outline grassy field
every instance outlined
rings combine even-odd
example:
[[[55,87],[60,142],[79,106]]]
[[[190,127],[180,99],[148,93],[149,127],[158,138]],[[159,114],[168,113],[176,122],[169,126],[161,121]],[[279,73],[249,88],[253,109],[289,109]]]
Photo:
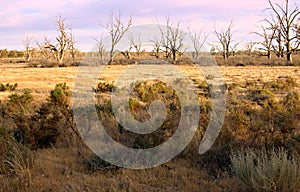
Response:
[[[56,84],[66,82],[71,88],[73,85],[75,76],[77,72],[77,67],[45,68],[26,68],[26,64],[14,64],[0,63],[1,70],[0,73],[0,83],[18,83],[18,91],[21,91],[25,89],[29,89],[38,97],[34,97],[43,101]],[[238,83],[242,83],[248,81],[268,81],[275,80],[279,77],[284,77],[289,76],[295,78],[299,84],[300,78],[300,67],[284,66],[277,66],[273,67],[265,66],[248,66],[244,67],[226,66],[221,66],[220,69],[223,75],[224,80],[227,84]],[[101,75],[100,79],[107,81],[114,81],[122,72],[128,68],[128,65],[113,65],[111,66],[107,66]],[[188,65],[179,65],[178,67],[192,79],[198,79],[202,80],[204,77],[197,67]],[[10,93],[8,92],[0,92],[0,98],[5,100]]]
[[[57,84],[64,83],[72,89],[78,67],[29,68],[23,63],[9,63],[1,62],[0,67],[0,83],[18,83],[16,90],[0,92],[0,100],[2,116],[0,116],[0,165],[0,191],[137,191],[253,191],[252,187],[244,185],[232,169],[230,155],[232,151],[241,150],[250,147],[254,149],[280,147],[296,153],[300,153],[300,100],[299,96],[300,68],[291,66],[221,66],[220,70],[227,85],[227,108],[225,121],[221,133],[212,149],[203,155],[197,154],[198,147],[206,127],[209,117],[209,98],[200,92],[199,97],[200,105],[203,112],[200,117],[201,124],[189,146],[178,156],[164,165],[144,170],[131,170],[110,165],[97,158],[82,142],[78,136],[73,124],[68,100],[61,99],[70,96],[69,92],[61,92],[59,103],[51,94]],[[108,65],[98,79],[102,82],[108,82],[97,93],[99,97],[99,117],[105,120],[108,131],[119,130],[118,125],[107,107],[110,100],[106,97],[109,93],[105,90],[129,65]],[[201,72],[191,65],[178,65],[181,70],[190,77],[199,89],[206,89],[205,80]],[[139,97],[140,87],[136,87],[136,92],[132,95],[137,102],[130,106],[137,119],[142,118],[138,113],[146,114],[146,107],[151,100]],[[28,98],[28,104],[22,95],[27,88],[31,91],[32,101]],[[166,124],[166,129],[161,134],[166,134],[172,132],[176,124]],[[150,141],[161,138],[156,135],[145,140],[149,141],[144,148],[151,145]],[[178,121],[177,112],[173,118],[168,119],[168,123]],[[115,137],[124,142],[123,137],[128,136],[117,133]],[[285,191],[285,189],[275,189],[271,187],[265,191]],[[157,84],[158,89],[168,90],[166,86]],[[141,144],[138,138],[132,144]],[[300,184],[297,179],[296,190],[300,188]],[[15,100],[10,97],[13,93],[17,95]],[[156,92],[161,99],[166,96]],[[43,137],[43,134],[49,134],[49,137]],[[284,179],[284,183],[293,176]],[[20,132],[22,137],[18,137]]]

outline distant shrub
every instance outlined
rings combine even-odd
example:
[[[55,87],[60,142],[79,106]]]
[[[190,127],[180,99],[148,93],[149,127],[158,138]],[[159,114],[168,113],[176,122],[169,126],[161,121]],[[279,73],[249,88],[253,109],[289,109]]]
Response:
[[[267,89],[256,89],[254,90],[250,90],[249,93],[249,99],[251,99],[253,101],[258,103],[259,104],[263,103],[265,101],[269,101],[275,97],[275,94],[271,91]]]
[[[296,154],[290,153],[282,148],[277,149],[273,149],[268,151],[264,149],[259,151],[255,151],[251,149],[244,151],[235,152],[231,154],[232,168],[235,174],[240,180],[243,183],[250,188],[255,191],[263,191],[268,192],[281,191],[289,192],[296,191],[297,189],[300,176],[299,167],[299,159]]]
[[[56,105],[63,106],[68,106],[70,104],[70,100],[71,92],[69,88],[66,84],[67,83],[60,83],[55,86],[55,89],[50,92],[50,99],[49,97],[50,102],[51,102]]]
[[[169,85],[163,82],[157,80],[140,82],[131,85],[132,89],[128,102],[129,111],[134,119],[140,122],[147,122],[152,117],[149,111],[151,102],[158,100],[165,104],[166,110],[166,117],[164,122],[157,130],[150,134],[142,135],[131,132],[126,129],[120,124],[116,120],[112,112],[110,100],[105,97],[102,92],[97,92],[97,97],[96,106],[97,112],[102,123],[107,132],[112,138],[126,146],[139,149],[149,148],[157,146],[165,141],[174,134],[179,123],[181,110],[180,102],[176,91]],[[121,93],[124,88],[118,88],[117,91]]]
[[[30,91],[28,90],[24,90],[23,94],[13,94],[9,96],[9,100],[8,105],[9,111],[13,113],[18,112],[18,113],[20,112],[25,114],[29,113],[30,110],[28,106],[33,100],[33,96],[32,96]]]
[[[8,84],[0,84],[0,91],[14,91],[18,85],[17,83],[13,84],[12,84],[6,83]]]
[[[273,89],[274,91],[275,92],[290,91],[297,87],[297,83],[295,79],[289,76],[285,77],[281,77],[274,81],[264,83],[263,86],[265,88],[269,89]]]
[[[113,83],[103,82],[99,82],[97,85],[96,89],[93,91],[98,92],[111,92],[114,86],[114,85]]]

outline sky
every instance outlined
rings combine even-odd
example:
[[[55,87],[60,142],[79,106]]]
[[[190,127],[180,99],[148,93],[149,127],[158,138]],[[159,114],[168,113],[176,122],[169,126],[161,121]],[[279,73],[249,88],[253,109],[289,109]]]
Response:
[[[268,7],[268,0],[228,0],[224,1],[218,0],[151,0],[57,0],[46,1],[26,0],[1,0],[0,15],[0,49],[15,49],[19,50],[24,49],[23,40],[28,36],[32,36],[35,41],[42,41],[46,35],[54,44],[57,33],[55,21],[59,14],[66,19],[66,23],[72,27],[77,46],[80,50],[87,51],[91,49],[95,44],[94,38],[98,38],[109,35],[103,28],[101,24],[106,22],[110,11],[116,12],[120,11],[125,21],[132,13],[133,17],[133,25],[138,26],[148,24],[164,24],[167,15],[173,22],[181,21],[182,30],[190,29],[197,31],[203,30],[207,33],[211,33],[214,29],[221,30],[226,28],[232,20],[233,24],[234,38],[237,42],[242,42],[241,46],[250,41],[255,41],[260,37],[250,33],[259,30],[257,26],[261,25],[260,21],[268,14],[262,11]],[[215,35],[210,34],[208,40],[211,44],[216,41]],[[293,4],[298,2],[295,0],[290,0]],[[276,2],[283,2],[279,0],[272,0]],[[35,46],[34,42],[31,46]]]

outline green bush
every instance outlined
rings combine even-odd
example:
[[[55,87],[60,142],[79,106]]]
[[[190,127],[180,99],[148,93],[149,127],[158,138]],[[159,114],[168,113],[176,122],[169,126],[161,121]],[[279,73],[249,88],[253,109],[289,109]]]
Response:
[[[290,192],[295,191],[299,189],[297,189],[300,176],[299,167],[299,159],[297,155],[286,150],[282,148],[276,149],[274,148],[268,151],[264,149],[257,151],[250,149],[244,151],[240,151],[232,153],[231,156],[232,168],[235,174],[245,186],[251,187],[251,190],[258,191],[272,192],[277,191],[283,192],[281,191]]]
[[[31,109],[27,106],[28,100],[33,97],[27,92],[22,95],[15,95],[11,96],[11,99],[8,104],[10,110],[9,111],[12,115],[13,119],[12,119],[14,127],[11,131],[14,138],[19,142],[26,146],[30,147],[32,149],[43,148],[47,148],[53,146],[66,147],[77,143],[78,135],[73,123],[72,109],[68,108],[71,93],[65,83],[56,85],[54,90],[52,90],[48,99],[51,102],[46,102],[41,105],[37,110],[31,113],[22,113],[23,109]]]
[[[24,90],[23,94],[13,94],[10,96],[9,97],[8,108],[10,112],[15,113],[20,113],[27,114],[31,111],[30,110],[28,105],[33,101],[33,96],[32,96],[30,91],[28,90]]]
[[[99,82],[95,90],[93,91],[98,92],[111,92],[114,86],[114,85],[113,83],[103,82]]]
[[[68,106],[70,104],[70,100],[71,92],[69,88],[66,84],[67,83],[60,83],[55,86],[55,89],[50,92],[50,96],[49,100],[54,104],[60,106]]]

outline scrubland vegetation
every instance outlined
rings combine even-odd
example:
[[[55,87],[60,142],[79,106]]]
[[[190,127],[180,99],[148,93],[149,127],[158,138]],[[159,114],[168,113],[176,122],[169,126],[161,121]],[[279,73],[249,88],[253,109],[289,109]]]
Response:
[[[33,92],[22,88],[22,83],[13,89],[6,90],[8,97],[0,102],[1,140],[1,191],[136,191],[185,190],[196,191],[296,191],[299,187],[299,161],[298,156],[300,148],[300,129],[299,125],[300,97],[297,76],[280,76],[267,80],[262,79],[238,81],[226,81],[227,105],[225,120],[221,132],[214,145],[205,155],[198,155],[198,148],[209,121],[211,105],[208,82],[202,78],[191,77],[197,90],[201,112],[199,118],[200,122],[196,133],[192,141],[181,154],[165,165],[145,170],[129,170],[117,167],[104,161],[90,151],[82,140],[73,121],[71,98],[71,90],[65,82],[57,84],[48,92],[46,100],[33,96]],[[138,83],[134,85],[129,102],[130,111],[136,119],[142,122],[149,118],[149,103],[158,98],[166,104],[167,117],[161,128],[152,134],[142,136],[128,131],[118,124],[111,110],[110,97],[110,91],[114,88],[113,81],[101,80],[94,89],[96,96],[95,106],[99,117],[109,135],[124,146],[140,149],[156,146],[170,138],[176,130],[180,117],[180,103],[176,93],[169,85],[156,80]],[[206,77],[210,80],[215,77]]]
[[[141,50],[141,38],[129,34],[130,44],[128,50],[115,50],[117,45],[132,25],[132,15],[124,23],[120,13],[116,14],[111,12],[107,21],[103,26],[112,38],[111,47],[106,47],[101,39],[97,39],[97,52],[83,53],[77,49],[72,30],[60,14],[56,21],[58,32],[55,44],[46,38],[41,42],[36,42],[34,48],[32,36],[24,40],[25,51],[0,50],[0,66],[4,77],[0,85],[0,192],[13,191],[170,191],[299,191],[300,185],[300,92],[299,83],[300,79],[299,26],[295,24],[299,14],[298,7],[289,10],[289,1],[284,5],[275,4],[269,1],[269,10],[274,16],[264,19],[261,32],[254,32],[261,40],[254,42],[249,42],[243,50],[237,50],[238,43],[233,40],[233,22],[223,31],[216,28],[212,34],[206,34],[190,31],[186,33],[180,29],[180,22],[173,24],[168,16],[165,21],[166,31],[159,25],[160,36],[151,40],[153,47],[152,51]],[[160,64],[172,63],[185,71],[193,83],[197,94],[201,112],[196,133],[189,145],[176,157],[166,164],[143,170],[133,170],[117,167],[103,160],[92,152],[83,141],[74,122],[72,103],[72,83],[79,64],[85,67],[84,55],[88,56],[95,55],[101,64],[105,64],[106,76],[100,77],[95,87],[90,88],[95,92],[95,106],[98,116],[110,137],[124,146],[136,149],[143,149],[155,147],[166,141],[173,136],[180,121],[181,107],[178,95],[171,86],[158,80],[135,82],[128,102],[130,111],[136,120],[144,122],[150,118],[149,108],[151,103],[157,99],[163,102],[166,108],[166,118],[161,127],[151,134],[140,135],[128,131],[118,123],[112,111],[110,94],[113,89],[123,89],[114,85],[114,81],[121,72],[133,64],[150,65],[154,67]],[[226,82],[226,113],[221,131],[213,147],[203,155],[198,154],[198,148],[209,123],[212,107],[208,81],[217,78],[211,75],[204,78],[202,73],[196,74],[194,66],[196,60],[206,59],[201,51],[208,35],[215,35],[218,44],[211,44],[211,54],[220,68]],[[194,47],[186,52],[184,48],[184,37],[190,37]],[[35,84],[19,74],[20,68],[32,78]],[[46,85],[36,86],[43,81],[47,81]],[[253,68],[257,68],[255,74],[250,74]],[[47,75],[54,74],[55,81]],[[63,66],[65,71],[58,73]],[[118,74],[113,74],[117,68]],[[175,77],[174,81],[181,81]],[[263,70],[271,72],[266,74]]]

